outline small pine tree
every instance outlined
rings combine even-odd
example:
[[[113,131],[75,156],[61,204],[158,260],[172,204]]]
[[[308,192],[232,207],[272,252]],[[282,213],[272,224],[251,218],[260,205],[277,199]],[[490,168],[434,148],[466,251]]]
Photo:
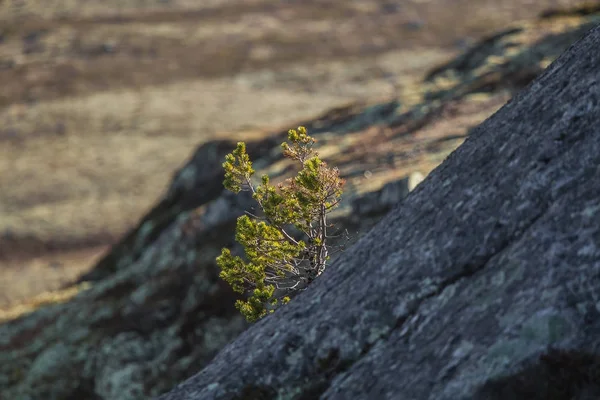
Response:
[[[295,178],[290,178],[278,185],[279,192],[270,182],[268,175],[262,175],[262,184],[255,187],[251,181],[254,171],[243,141],[238,143],[236,149],[226,156],[223,166],[225,170],[224,187],[237,194],[241,190],[250,190],[264,215],[259,217],[248,212],[237,219],[236,239],[244,248],[247,261],[232,255],[229,249],[223,248],[220,256],[216,260],[221,270],[220,277],[230,284],[235,291],[240,293],[249,292],[250,296],[246,301],[238,300],[236,306],[249,322],[253,322],[273,311],[281,304],[287,303],[293,294],[304,289],[324,271],[329,257],[329,251],[327,229],[334,225],[327,224],[327,214],[339,204],[345,180],[340,178],[338,168],[329,168],[312,148],[316,140],[308,135],[304,126],[288,132],[288,141],[281,144],[284,156],[300,163],[301,169]],[[298,240],[289,232],[293,226],[307,237],[307,241]]]

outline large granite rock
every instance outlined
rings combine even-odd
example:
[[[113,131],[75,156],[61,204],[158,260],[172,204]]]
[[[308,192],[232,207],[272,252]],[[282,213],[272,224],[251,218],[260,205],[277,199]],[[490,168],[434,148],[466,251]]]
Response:
[[[281,310],[257,323],[224,348],[204,370],[159,399],[163,400],[256,399],[512,399],[599,399],[600,395],[600,26],[573,46],[525,90],[473,131],[468,139],[411,194],[334,263],[320,279]]]
[[[354,373],[364,375],[354,383],[372,382],[374,394],[385,376],[438,368],[425,358],[443,361],[456,354],[440,377],[430,373],[431,389],[464,372],[462,363],[473,362],[494,338],[496,323],[508,330],[530,304],[524,301],[511,309],[516,316],[495,321],[491,316],[511,299],[499,296],[502,290],[516,290],[515,301],[521,302],[516,279],[529,279],[537,267],[549,270],[541,257],[539,266],[529,266],[516,255],[493,277],[494,289],[481,286],[484,293],[472,307],[480,307],[483,328],[460,338],[448,335],[443,347],[428,339],[435,327],[451,332],[454,324],[473,326],[436,306],[436,302],[469,301],[477,292],[466,288],[495,271],[492,262],[503,245],[519,246],[520,233],[538,213],[546,219],[562,210],[562,201],[575,209],[556,216],[576,219],[578,203],[567,196],[585,197],[569,169],[593,156],[592,138],[583,136],[588,98],[576,89],[594,90],[574,73],[571,78],[579,86],[565,87],[562,96],[523,94],[483,128],[415,193],[400,211],[395,211],[353,251],[347,250],[313,290],[255,327],[218,358],[208,370],[170,395],[173,399],[214,387],[207,398],[231,389],[231,397],[258,398],[282,391],[293,397],[313,398],[331,388],[352,385]],[[161,201],[82,280],[77,295],[0,325],[0,399],[51,399],[137,400],[159,395],[204,368],[219,350],[248,327],[234,307],[235,296],[219,277],[214,260],[223,246],[233,246],[234,219],[251,205],[250,199],[223,192],[221,161],[235,144],[226,140],[203,144],[176,175]],[[303,123],[319,141],[319,152],[348,179],[344,200],[333,221],[350,231],[355,242],[410,191],[420,172],[425,175],[463,141],[472,129],[541,71],[543,64],[588,30],[599,17],[591,14],[576,21],[571,17],[531,24],[485,41],[451,63],[435,69],[420,90],[427,95],[413,107],[395,101],[338,108]],[[247,144],[259,174],[268,173],[277,181],[294,173],[280,157],[279,145],[286,132],[276,132],[268,138]],[[512,339],[498,344],[489,368],[513,362],[511,351],[523,356],[544,331],[533,317]],[[577,243],[595,233],[590,228],[577,237],[553,235],[551,252],[578,251]],[[564,325],[564,315],[550,310],[538,317],[549,321],[553,332]],[[562,68],[578,68],[597,61],[592,51]],[[593,285],[583,261],[572,278]],[[590,243],[564,263],[594,256]],[[583,147],[580,158],[568,159],[567,146]],[[525,100],[542,104],[515,117]],[[215,376],[231,355],[231,375]],[[548,285],[561,279],[561,269],[554,275],[542,275]],[[552,94],[555,81],[532,87]],[[369,364],[383,349],[387,354],[375,368]],[[535,240],[526,243],[529,257],[535,256]],[[550,290],[542,298],[551,308],[554,294]],[[561,239],[574,241],[574,246],[561,248]],[[417,380],[409,393],[426,384]],[[392,371],[394,357],[403,365]],[[593,216],[593,203],[583,215]],[[269,374],[281,366],[281,376]],[[486,301],[498,300],[485,311]],[[588,354],[575,357],[588,363]],[[264,339],[265,332],[273,332],[273,338]],[[396,339],[405,342],[390,349]],[[423,348],[426,353],[413,353],[415,348]],[[572,283],[569,290],[583,290]],[[254,366],[242,370],[240,363]]]

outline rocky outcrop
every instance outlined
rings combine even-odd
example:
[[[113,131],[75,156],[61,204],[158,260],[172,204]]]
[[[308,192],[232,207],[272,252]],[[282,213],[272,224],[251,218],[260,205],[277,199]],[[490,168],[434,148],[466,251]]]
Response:
[[[534,77],[510,80],[513,66],[526,65],[539,72],[540,62],[557,54],[594,22],[593,16],[549,27],[526,28],[479,47],[480,62],[451,64],[438,68],[423,85],[424,100],[410,107],[399,101],[342,107],[303,123],[319,141],[319,152],[348,179],[343,205],[334,216],[335,225],[349,230],[355,242],[408,193],[406,177],[427,174],[471,133],[472,138],[414,192],[400,211],[396,210],[355,248],[345,251],[314,288],[243,335],[206,370],[165,398],[194,398],[193,393],[204,391],[202,396],[256,398],[286,392],[289,398],[334,393],[376,393],[388,375],[436,368],[427,357],[448,362],[430,386],[433,393],[456,376],[477,377],[470,369],[496,333],[515,329],[514,338],[498,343],[489,357],[500,378],[506,360],[517,363],[512,354],[529,355],[539,337],[554,337],[568,327],[568,335],[584,339],[578,332],[576,311],[561,314],[561,290],[551,285],[559,280],[574,285],[577,301],[588,292],[574,284],[576,278],[587,285],[585,264],[594,260],[594,247],[577,245],[596,232],[585,224],[577,237],[557,225],[571,218],[565,229],[594,216],[593,197],[578,221],[578,201],[588,195],[579,181],[588,179],[592,191],[593,174],[577,167],[591,161],[595,144],[584,128],[592,111],[586,108],[596,86],[584,80],[586,63],[595,63],[597,52],[589,52],[575,63],[573,52],[493,119],[474,131],[470,130]],[[214,261],[222,246],[233,246],[234,219],[251,205],[249,198],[223,192],[221,162],[235,143],[217,141],[204,144],[175,176],[164,198],[80,282],[78,295],[0,325],[0,399],[141,399],[159,395],[205,367],[219,350],[248,327],[233,307],[235,296],[219,278]],[[277,181],[293,174],[277,149],[286,132],[276,132],[269,138],[247,144],[259,174],[267,172]],[[541,279],[547,310],[517,324],[533,304],[520,287],[533,287],[532,279]],[[537,246],[549,245],[548,256],[565,257],[565,265],[579,260],[577,275],[546,274],[552,259],[535,252]],[[484,325],[477,333],[465,330],[462,337],[448,337],[441,348],[434,340],[436,327],[458,332],[459,327],[473,328],[476,321]],[[458,303],[479,309],[481,321],[461,319],[447,308]],[[547,99],[567,69],[575,85],[564,87],[557,98]],[[502,252],[525,245],[529,259],[517,252],[508,260]],[[513,289],[518,307],[500,294]],[[373,386],[352,387],[352,380],[357,377]],[[417,393],[426,383],[418,381],[407,393]],[[557,235],[535,229],[539,226],[556,229]],[[525,103],[533,107],[514,121]],[[528,265],[536,255],[540,264]],[[218,376],[234,366],[230,375]],[[511,306],[514,315],[501,310]],[[494,323],[494,313],[504,318]],[[498,53],[505,61],[497,65]],[[418,347],[426,353],[412,353]],[[269,374],[279,368],[281,375]]]
[[[163,400],[254,399],[588,399],[600,397],[600,317],[599,306],[600,238],[600,56],[600,26],[567,51],[524,91],[473,131],[465,143],[427,177],[423,183],[331,266],[324,276],[279,311],[258,322],[221,351],[204,370],[159,399]]]

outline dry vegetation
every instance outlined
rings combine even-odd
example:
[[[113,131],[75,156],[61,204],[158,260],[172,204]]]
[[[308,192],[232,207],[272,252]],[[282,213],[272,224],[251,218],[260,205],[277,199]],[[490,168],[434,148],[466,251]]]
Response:
[[[366,1],[181,0],[129,1],[54,0],[0,1],[0,210],[0,308],[65,283],[90,266],[94,258],[132,226],[158,198],[174,172],[202,141],[218,137],[247,138],[277,128],[286,128],[332,107],[358,100],[374,100],[398,95],[408,103],[419,99],[418,83],[428,68],[452,56],[481,35],[495,31],[516,20],[530,18],[548,7],[575,5],[579,1],[455,0],[449,8],[450,0]],[[428,160],[433,165],[441,160]]]

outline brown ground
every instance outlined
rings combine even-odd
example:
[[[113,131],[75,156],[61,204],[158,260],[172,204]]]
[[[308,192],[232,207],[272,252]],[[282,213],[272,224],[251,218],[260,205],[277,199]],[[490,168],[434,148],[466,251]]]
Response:
[[[292,1],[191,0],[151,1],[17,0],[0,2],[0,246],[0,309],[64,284],[88,268],[99,255],[137,221],[159,197],[175,171],[202,141],[218,137],[248,138],[276,128],[291,127],[330,108],[358,100],[372,101],[398,95],[407,103],[418,99],[417,84],[427,69],[457,54],[464,46],[519,19],[530,19],[546,8],[582,3],[574,0],[424,0],[382,1],[314,0]],[[465,126],[488,116],[474,114]],[[442,160],[429,160],[429,168]]]

